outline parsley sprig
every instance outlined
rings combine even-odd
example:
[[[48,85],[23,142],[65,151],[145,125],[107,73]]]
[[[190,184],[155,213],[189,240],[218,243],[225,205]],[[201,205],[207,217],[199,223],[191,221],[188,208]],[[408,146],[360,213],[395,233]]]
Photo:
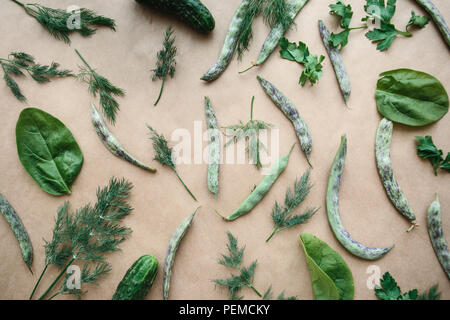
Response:
[[[288,60],[297,62],[305,67],[299,79],[299,82],[303,87],[308,79],[312,85],[317,83],[323,74],[322,69],[323,67],[321,63],[324,61],[325,57],[323,55],[319,56],[310,54],[309,50],[306,44],[300,41],[298,45],[294,42],[289,42],[289,40],[283,37],[280,41],[280,46],[281,48],[280,53],[281,57]]]
[[[426,292],[419,296],[417,288],[404,293],[402,293],[400,288],[394,278],[390,274],[388,271],[382,277],[380,281],[380,286],[375,286],[375,292],[376,296],[382,300],[439,300],[441,294],[437,292],[438,288],[438,285],[433,286],[428,292]]]
[[[13,52],[6,58],[0,58],[0,65],[3,71],[6,84],[14,95],[19,101],[26,101],[26,99],[17,83],[12,76],[25,76],[25,72],[29,74],[36,82],[41,83],[49,82],[51,77],[72,77],[74,76],[70,70],[62,69],[64,70],[59,69],[59,64],[53,61],[50,66],[46,65],[37,64],[34,57],[24,52]]]
[[[417,155],[424,159],[428,159],[431,163],[433,167],[434,173],[437,177],[438,170],[439,168],[450,172],[450,151],[444,160],[443,155],[443,151],[437,148],[434,143],[431,136],[419,137],[421,136],[415,136],[418,141],[417,148]]]

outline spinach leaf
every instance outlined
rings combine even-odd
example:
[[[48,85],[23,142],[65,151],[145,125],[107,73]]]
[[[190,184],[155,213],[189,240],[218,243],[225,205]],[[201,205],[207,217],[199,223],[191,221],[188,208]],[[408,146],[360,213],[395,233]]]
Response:
[[[426,73],[409,69],[398,69],[385,72],[381,74],[377,85],[376,96],[377,107],[379,112],[385,117],[391,121],[413,126],[422,126],[430,124],[442,118],[448,112],[449,104],[449,99],[446,91],[442,84],[434,77]]]
[[[317,300],[352,300],[354,297],[354,287],[352,274],[346,263],[338,253],[328,246],[325,242],[310,234],[305,233],[300,236],[301,243],[305,253],[308,268],[310,272],[314,297]]]
[[[49,114],[37,108],[27,108],[22,111],[16,125],[16,140],[19,158],[26,170],[30,175],[39,185],[43,190],[53,195],[71,194],[70,187],[81,169],[83,162],[83,156],[79,147],[72,134],[63,123]]]

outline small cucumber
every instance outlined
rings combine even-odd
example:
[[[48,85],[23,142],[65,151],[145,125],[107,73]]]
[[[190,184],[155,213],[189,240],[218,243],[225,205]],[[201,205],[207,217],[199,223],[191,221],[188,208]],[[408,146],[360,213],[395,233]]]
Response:
[[[202,33],[207,33],[213,30],[215,26],[215,21],[209,10],[198,0],[179,0],[175,1],[161,0],[136,0],[137,2],[145,4],[155,9],[176,17],[178,19],[186,23],[196,30]]]
[[[112,300],[143,300],[149,291],[157,274],[158,268],[158,262],[156,258],[151,255],[144,255],[137,260],[127,271],[124,277],[118,286],[115,293],[112,298]]]

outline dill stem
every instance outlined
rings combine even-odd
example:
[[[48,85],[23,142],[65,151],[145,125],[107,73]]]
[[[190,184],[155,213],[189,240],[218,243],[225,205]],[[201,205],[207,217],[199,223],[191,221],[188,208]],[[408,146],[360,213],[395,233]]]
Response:
[[[154,102],[154,106],[156,106],[160,99],[162,95],[163,90],[165,82],[165,77],[164,79],[163,77],[162,82],[160,90],[159,95],[155,103]]]
[[[176,170],[174,168],[173,170],[180,181],[183,185],[185,189],[186,189],[195,201],[199,201],[196,198],[189,189],[183,181]]]
[[[14,2],[24,7],[25,5],[25,4],[17,0],[11,0]]]
[[[60,291],[59,291],[54,294],[49,298],[47,299],[50,300],[51,300],[58,295],[62,293],[61,289]]]
[[[83,57],[77,49],[75,49],[75,51],[82,61],[88,68],[93,74],[94,72],[94,71]]]
[[[260,297],[262,297],[262,295],[254,286],[250,284],[249,287]]]
[[[41,280],[49,265],[47,264],[46,264],[39,278],[38,279],[38,280],[35,285],[29,298],[30,301],[34,295],[35,291],[36,291],[39,284]]]
[[[51,291],[56,284],[65,273],[68,267],[72,264],[75,259],[73,256],[72,258],[66,266],[65,266],[57,277],[49,287],[39,299],[39,300],[43,300],[47,294]]]
[[[279,228],[275,228],[270,236],[266,239],[266,243],[270,241],[273,236],[278,232],[281,230]]]

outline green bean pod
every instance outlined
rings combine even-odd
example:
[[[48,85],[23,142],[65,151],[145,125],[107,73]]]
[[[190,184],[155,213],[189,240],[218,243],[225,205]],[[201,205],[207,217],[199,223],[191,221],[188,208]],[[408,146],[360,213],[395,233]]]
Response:
[[[252,210],[262,199],[266,195],[280,175],[287,167],[290,155],[295,145],[293,145],[290,151],[287,155],[282,157],[271,166],[269,172],[259,184],[252,192],[242,204],[232,214],[227,217],[223,216],[216,210],[217,214],[227,221],[232,221],[246,214]]]
[[[136,159],[123,148],[119,142],[115,137],[109,130],[105,124],[100,114],[95,107],[93,103],[92,104],[91,120],[96,132],[100,138],[103,143],[110,152],[116,156],[128,162],[141,168],[149,171],[154,173],[157,170],[148,166]]]
[[[244,19],[244,15],[246,10],[251,0],[243,0],[239,6],[236,10],[234,15],[229,26],[228,32],[226,36],[225,40],[217,61],[200,79],[208,82],[215,80],[222,74],[230,62],[233,56],[237,46],[238,38],[240,34]]]
[[[31,266],[33,259],[33,248],[28,234],[23,223],[18,215],[14,209],[2,194],[0,194],[0,211],[3,215],[10,226],[15,236],[18,241],[21,252],[23,259],[27,266],[31,273],[32,271]]]
[[[449,47],[450,49],[450,30],[444,19],[442,15],[435,5],[429,0],[416,0],[416,2],[420,5],[429,13],[431,17],[438,27],[446,43]]]
[[[292,123],[300,143],[301,148],[305,155],[308,164],[312,167],[309,160],[309,156],[312,150],[312,140],[311,135],[309,129],[307,125],[300,116],[297,109],[293,103],[286,97],[271,83],[262,77],[258,75],[257,78],[262,86],[266,93]]]
[[[392,164],[390,156],[390,149],[393,127],[393,123],[384,117],[380,122],[376,136],[376,158],[379,174],[387,194],[393,204],[400,213],[412,223],[411,227],[408,231],[412,230],[417,225],[415,216],[404,194],[400,188],[394,176]]]
[[[351,87],[350,80],[343,61],[342,57],[339,52],[338,48],[332,46],[329,41],[330,33],[325,25],[322,20],[319,20],[319,29],[322,40],[332,63],[340,88],[342,94],[346,105],[348,100],[351,93]]]
[[[343,246],[350,252],[356,256],[368,260],[374,260],[382,258],[385,255],[394,247],[378,248],[367,247],[354,240],[344,227],[341,220],[339,210],[339,190],[342,178],[345,162],[347,150],[347,139],[345,135],[341,138],[341,143],[333,162],[330,173],[327,190],[326,199],[326,204],[329,223],[336,237]]]
[[[219,189],[219,175],[220,153],[220,134],[215,113],[211,104],[209,97],[205,97],[205,112],[209,138],[209,148],[208,171],[208,175],[207,179],[208,184],[208,188],[213,195],[217,198],[218,193]]]
[[[176,253],[177,250],[184,236],[191,224],[199,208],[197,208],[194,213],[187,217],[178,227],[170,239],[167,253],[164,266],[163,273],[163,299],[167,301],[169,296],[170,282],[172,273],[172,269]]]
[[[283,26],[282,24],[277,24],[279,25],[274,26],[267,37],[260,51],[257,61],[256,65],[262,65],[270,55],[279,44],[280,40],[283,36],[287,30]],[[290,23],[291,25],[297,15],[303,7],[309,0],[291,0],[287,2],[289,12]]]
[[[439,200],[436,194],[436,199],[430,206],[428,210],[427,223],[428,221],[428,230],[430,238],[432,245],[440,263],[448,277],[450,280],[450,254],[445,238],[443,234],[442,223],[441,208]]]

